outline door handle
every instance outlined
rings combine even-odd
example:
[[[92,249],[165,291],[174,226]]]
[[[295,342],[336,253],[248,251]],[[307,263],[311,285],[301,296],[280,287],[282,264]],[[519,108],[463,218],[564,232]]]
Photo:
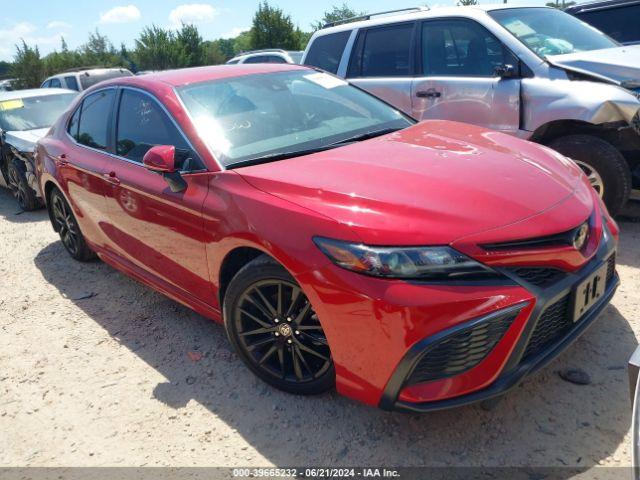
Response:
[[[104,173],[103,176],[105,180],[114,185],[118,185],[120,184],[120,180],[117,176],[115,171],[112,171],[108,173]]]
[[[417,91],[415,95],[419,98],[437,98],[441,97],[441,92],[440,92],[433,88],[431,88],[425,91]]]

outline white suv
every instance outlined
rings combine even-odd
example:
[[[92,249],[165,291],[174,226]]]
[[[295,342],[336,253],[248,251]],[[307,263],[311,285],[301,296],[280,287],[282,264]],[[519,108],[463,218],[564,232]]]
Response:
[[[303,53],[302,51],[289,51],[278,49],[267,49],[263,50],[259,50],[243,52],[225,63],[229,64],[260,63],[279,63],[300,64]]]
[[[630,195],[640,195],[640,46],[622,46],[594,28],[559,10],[545,7],[519,7],[500,5],[427,9],[419,8],[361,17],[350,23],[329,25],[313,34],[301,62],[331,72],[372,93],[417,119],[443,119],[467,122],[544,144],[573,159],[581,166],[613,214],[619,211]]]
[[[88,69],[72,69],[56,75],[47,78],[39,88],[64,88],[77,91],[82,91],[102,81],[114,78],[134,75],[129,70],[122,68],[96,68]]]

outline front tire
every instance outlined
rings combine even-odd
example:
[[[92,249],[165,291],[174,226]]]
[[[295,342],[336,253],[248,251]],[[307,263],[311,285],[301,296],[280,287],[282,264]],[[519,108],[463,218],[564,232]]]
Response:
[[[230,341],[241,359],[257,376],[270,385],[289,393],[306,395],[323,393],[335,386],[335,370],[328,343],[317,316],[305,294],[287,271],[268,256],[262,255],[244,266],[232,279],[224,297],[224,322]]]
[[[628,165],[624,157],[613,145],[595,136],[579,134],[561,137],[550,143],[549,147],[574,160],[583,170],[591,183],[603,200],[611,215],[616,215],[622,208],[629,197],[631,190],[631,173]]]
[[[15,158],[14,158],[8,162],[7,169],[8,185],[22,210],[27,211],[31,211],[40,207],[40,203],[34,190],[29,185],[26,176],[26,170],[23,162]]]
[[[81,231],[71,208],[63,194],[55,187],[50,194],[49,198],[51,213],[51,219],[54,230],[58,232],[63,245],[72,258],[82,262],[86,262],[95,258],[95,253],[89,248]]]

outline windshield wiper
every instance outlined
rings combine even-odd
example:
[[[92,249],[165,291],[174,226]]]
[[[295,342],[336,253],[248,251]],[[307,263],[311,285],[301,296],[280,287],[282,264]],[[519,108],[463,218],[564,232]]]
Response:
[[[318,147],[302,150],[287,152],[276,152],[261,156],[228,164],[225,168],[233,168],[253,165],[286,159],[320,152],[339,147],[348,144],[380,136],[397,131],[403,128],[393,127],[395,128],[388,128],[375,131],[367,132],[360,134],[332,143]]]
[[[360,134],[330,144],[327,146],[338,146],[365,140],[377,137],[391,133],[395,132],[402,129],[397,127],[392,127],[375,131],[367,132]]]

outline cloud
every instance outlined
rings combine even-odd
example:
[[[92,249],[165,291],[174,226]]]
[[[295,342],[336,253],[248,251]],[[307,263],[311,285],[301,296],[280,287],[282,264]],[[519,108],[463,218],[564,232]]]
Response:
[[[71,27],[73,26],[68,23],[63,21],[50,21],[46,26],[47,29],[56,29],[65,30],[73,28]]]
[[[218,13],[211,5],[205,4],[183,4],[172,10],[169,15],[169,21],[173,27],[179,27],[183,24],[199,24],[211,22]]]
[[[103,24],[114,23],[125,23],[135,21],[141,18],[141,11],[133,4],[126,6],[121,6],[115,7],[105,13],[101,13],[99,23]]]
[[[252,27],[235,27],[219,36],[221,37],[220,38],[226,39],[230,38],[234,38],[241,34],[242,33],[248,31]]]
[[[23,39],[29,46],[37,46],[42,54],[50,51],[60,45],[60,38],[64,32],[60,31],[56,31],[50,35],[38,35],[38,32],[43,30],[28,22],[21,22],[5,29],[0,29],[0,60],[12,60],[15,50],[16,45],[21,44]],[[50,30],[56,30],[53,26]]]

